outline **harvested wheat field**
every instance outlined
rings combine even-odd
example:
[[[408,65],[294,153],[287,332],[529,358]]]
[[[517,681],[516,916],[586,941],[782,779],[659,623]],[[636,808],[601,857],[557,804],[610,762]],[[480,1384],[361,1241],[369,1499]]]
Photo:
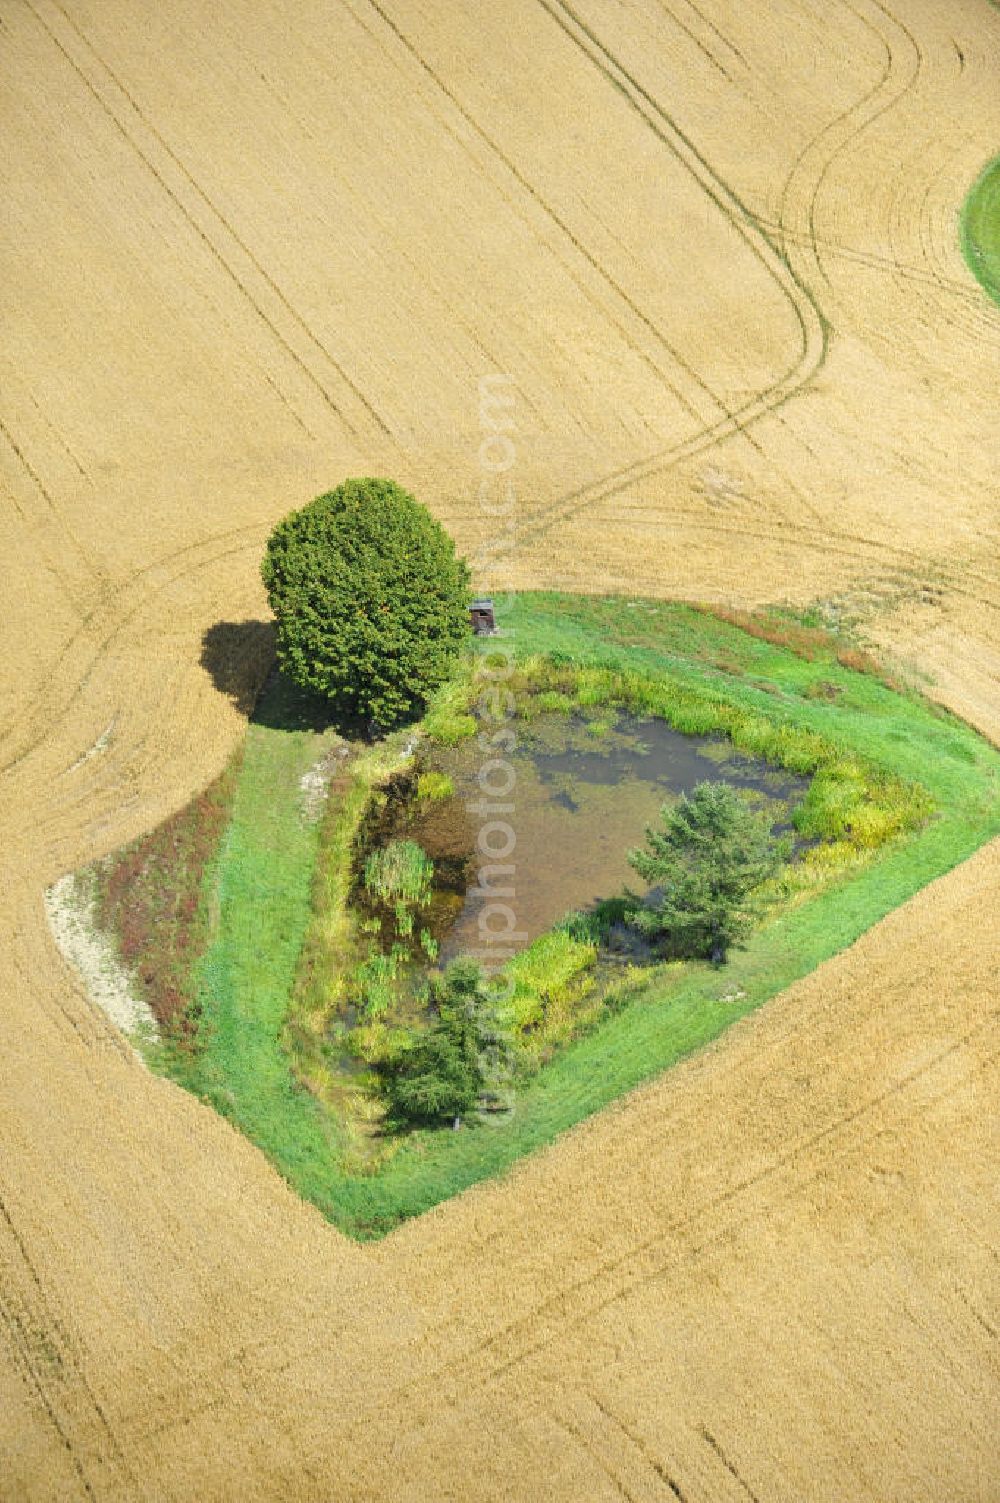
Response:
[[[685,1503],[988,1503],[1000,1497],[996,1134],[1000,847],[989,845],[711,1047],[513,1169],[367,1247],[349,1241],[295,1197],[257,1151],[196,1099],[146,1071],[58,955],[42,894],[60,876],[155,825],[214,777],[239,739],[265,639],[259,553],[275,519],[348,474],[393,475],[429,503],[490,583],[751,604],[833,599],[938,700],[1000,742],[1000,499],[997,439],[1000,315],[963,260],[958,217],[968,189],[1000,147],[1000,12],[984,0],[574,0],[272,1],[0,0],[3,342],[0,393],[4,650],[0,670],[0,1107],[0,1498],[681,1500]],[[480,505],[485,374],[511,399],[512,523]],[[229,622],[230,659],[206,673],[201,637]]]

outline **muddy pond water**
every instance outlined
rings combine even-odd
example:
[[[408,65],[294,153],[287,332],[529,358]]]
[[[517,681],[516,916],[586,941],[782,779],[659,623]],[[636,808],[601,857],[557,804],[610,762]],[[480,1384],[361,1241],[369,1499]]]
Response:
[[[513,867],[513,872],[492,875],[493,885],[514,890],[495,901],[510,908],[516,924],[508,950],[519,951],[569,912],[619,894],[627,884],[640,891],[644,885],[627,862],[627,849],[643,843],[646,826],[655,822],[664,803],[692,790],[701,780],[722,781],[750,791],[773,807],[775,830],[784,831],[808,781],[739,755],[724,740],[680,734],[659,719],[639,720],[624,715],[610,721],[588,722],[581,717],[547,714],[528,722],[509,722],[518,740],[513,750],[485,751],[475,737],[450,750],[435,751],[421,768],[447,773],[455,788],[452,796],[428,803],[402,797],[388,812],[380,837],[406,835],[418,841],[435,863],[435,895],[425,921],[436,936],[441,963],[463,953],[484,953],[483,896],[475,894],[483,864]],[[491,928],[506,929],[511,920],[495,907],[488,921]],[[510,784],[510,793],[490,794]]]

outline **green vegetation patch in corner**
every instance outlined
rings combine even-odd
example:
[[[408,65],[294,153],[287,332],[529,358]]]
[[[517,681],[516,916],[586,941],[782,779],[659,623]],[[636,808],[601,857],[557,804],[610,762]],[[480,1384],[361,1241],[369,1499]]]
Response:
[[[961,220],[961,241],[964,257],[974,275],[993,300],[1000,304],[1000,157],[996,157],[983,171],[970,192],[963,206]]]
[[[512,1163],[705,1043],[861,935],[870,926],[1000,830],[1000,755],[969,728],[913,693],[896,693],[872,674],[854,670],[821,646],[810,658],[693,608],[654,602],[536,594],[522,596],[508,619],[522,672],[577,708],[617,700],[693,730],[722,728],[746,750],[821,772],[802,811],[808,828],[823,830],[834,854],[832,878],[777,910],[722,971],[697,961],[661,966],[638,978],[630,971],[613,1011],[563,1048],[519,1090],[515,1110],[496,1122],[412,1132],[365,1173],[359,1171],[334,1103],[308,1088],[296,1028],[308,1035],[310,1016],[320,1017],[351,949],[348,890],[352,841],[377,780],[406,757],[406,737],[357,751],[319,826],[301,818],[301,779],[323,753],[323,733],[276,714],[271,686],[249,731],[229,825],[213,872],[214,918],[211,940],[198,970],[198,1048],[180,1078],[236,1122],[298,1191],[354,1237],[375,1237]],[[560,1006],[585,984],[592,953],[586,933],[574,931],[533,946],[514,967],[520,1007]],[[467,733],[473,676],[468,661],[427,718],[448,740]],[[310,1044],[319,1063],[325,1043],[320,1029]],[[865,824],[865,808],[889,811]],[[935,810],[915,829],[913,815]]]

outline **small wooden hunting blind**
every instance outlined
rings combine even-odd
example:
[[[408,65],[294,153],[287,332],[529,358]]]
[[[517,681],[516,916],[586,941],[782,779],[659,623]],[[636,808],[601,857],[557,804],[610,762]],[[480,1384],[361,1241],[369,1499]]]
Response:
[[[482,597],[472,601],[470,608],[470,619],[473,632],[477,635],[492,635],[496,630],[494,607],[492,597]]]

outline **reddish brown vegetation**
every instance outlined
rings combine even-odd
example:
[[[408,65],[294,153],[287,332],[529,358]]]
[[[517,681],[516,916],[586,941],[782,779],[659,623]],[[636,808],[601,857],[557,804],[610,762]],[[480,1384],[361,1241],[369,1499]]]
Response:
[[[836,661],[843,667],[879,678],[891,688],[898,692],[902,687],[901,681],[895,676],[885,669],[876,656],[866,650],[858,648],[840,648],[836,654]]]
[[[887,670],[874,654],[862,648],[844,645],[835,633],[823,627],[806,626],[785,616],[771,612],[755,612],[723,606],[698,606],[717,618],[739,628],[754,637],[785,648],[810,661],[820,657],[831,657],[842,667],[878,678],[889,687],[897,691],[902,688],[901,682]]]
[[[205,872],[218,847],[228,817],[236,781],[238,758],[234,758],[221,776],[190,803],[151,832],[106,861],[98,873],[98,915],[101,925],[115,933],[123,961],[134,969],[144,997],[163,1030],[180,1041],[190,1038],[194,1022],[190,981],[192,966],[203,949],[209,920],[201,898]]]

